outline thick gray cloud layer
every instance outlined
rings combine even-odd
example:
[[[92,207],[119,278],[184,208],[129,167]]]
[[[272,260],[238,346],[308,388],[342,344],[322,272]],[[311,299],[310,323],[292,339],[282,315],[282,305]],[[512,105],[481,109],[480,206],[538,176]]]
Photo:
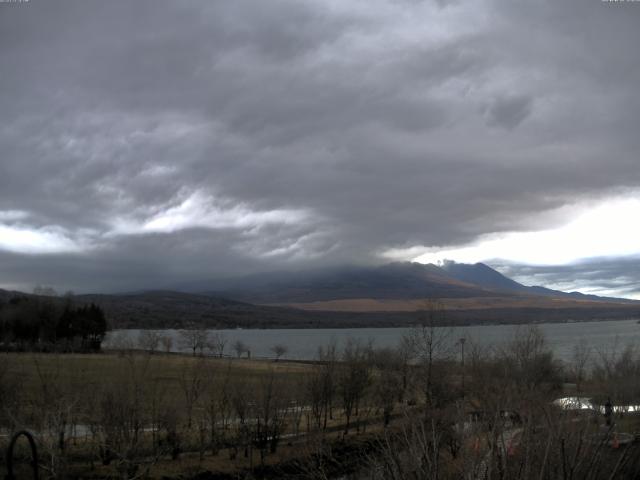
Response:
[[[285,266],[380,261],[380,252],[393,248],[464,244],[486,233],[534,229],[564,221],[551,214],[560,206],[639,187],[640,57],[640,4],[573,1],[504,1],[295,0],[173,1],[32,0],[27,3],[0,3],[0,236],[0,285],[26,286],[41,282],[80,290],[140,288]]]

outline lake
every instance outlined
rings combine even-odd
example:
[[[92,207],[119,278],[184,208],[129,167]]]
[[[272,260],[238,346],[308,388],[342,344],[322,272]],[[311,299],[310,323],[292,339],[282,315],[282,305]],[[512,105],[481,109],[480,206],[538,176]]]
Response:
[[[239,339],[249,347],[253,358],[267,357],[272,359],[273,355],[270,349],[277,344],[285,345],[289,350],[284,358],[303,360],[315,359],[319,346],[325,346],[332,342],[336,342],[339,349],[349,338],[358,339],[365,342],[371,340],[376,347],[395,347],[403,336],[411,332],[412,328],[355,328],[353,329],[244,329],[214,330],[223,334],[228,341],[225,354],[232,354],[232,344]],[[640,324],[635,320],[621,320],[563,323],[541,323],[537,325],[545,335],[549,345],[557,357],[570,362],[574,346],[583,338],[595,351],[606,351],[622,348],[629,344],[640,344]],[[524,327],[516,325],[484,325],[449,328],[451,343],[455,343],[461,338],[484,347],[498,347],[513,338],[518,329]],[[134,345],[140,330],[115,330],[109,333],[103,346],[107,349],[116,348],[126,341],[130,345]],[[180,347],[179,330],[160,330],[161,334],[173,337],[173,351],[189,351]]]

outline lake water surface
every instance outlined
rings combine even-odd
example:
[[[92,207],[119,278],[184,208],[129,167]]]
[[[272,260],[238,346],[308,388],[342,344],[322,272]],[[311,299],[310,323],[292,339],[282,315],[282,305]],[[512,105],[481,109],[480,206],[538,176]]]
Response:
[[[227,340],[226,354],[232,354],[232,344],[239,339],[250,348],[252,357],[274,357],[270,348],[277,344],[285,345],[288,349],[285,358],[302,360],[315,359],[319,346],[325,346],[332,342],[336,342],[339,349],[350,338],[366,341],[371,340],[376,347],[395,347],[403,336],[411,332],[412,328],[356,328],[352,329],[243,329],[215,330],[224,335]],[[575,345],[583,338],[595,351],[605,351],[622,348],[629,344],[640,345],[640,325],[636,319],[607,321],[538,324],[555,354],[560,359],[569,361]],[[451,329],[448,335],[452,344],[465,337],[469,343],[475,343],[484,347],[498,347],[513,338],[518,329],[525,327],[514,325],[483,325],[458,327]],[[104,345],[105,348],[118,348],[124,341],[134,346],[140,330],[116,330],[109,333]],[[161,334],[173,337],[173,351],[187,351],[180,346],[179,330],[161,330]]]

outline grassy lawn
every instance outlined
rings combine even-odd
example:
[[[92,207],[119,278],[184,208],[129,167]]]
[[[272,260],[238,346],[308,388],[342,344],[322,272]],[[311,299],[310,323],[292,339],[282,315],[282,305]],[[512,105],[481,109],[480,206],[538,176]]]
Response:
[[[266,374],[273,373],[279,382],[289,386],[300,385],[305,376],[314,366],[295,362],[202,357],[194,357],[185,355],[134,353],[121,354],[114,353],[86,354],[12,353],[0,354],[0,371],[4,372],[4,379],[10,384],[17,384],[21,392],[21,398],[27,403],[43,394],[43,388],[54,386],[64,392],[80,392],[95,388],[99,388],[106,383],[119,382],[134,375],[142,382],[150,383],[155,382],[162,386],[166,397],[175,399],[179,403],[182,394],[181,381],[187,376],[193,376],[196,372],[203,373],[206,379],[226,377],[234,381],[241,380],[250,384],[255,384],[261,381]]]

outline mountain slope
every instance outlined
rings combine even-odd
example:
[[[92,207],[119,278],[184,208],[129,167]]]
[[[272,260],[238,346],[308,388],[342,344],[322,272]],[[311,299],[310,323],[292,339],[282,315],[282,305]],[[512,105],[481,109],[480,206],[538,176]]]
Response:
[[[507,277],[483,263],[469,264],[446,262],[440,266],[407,262],[375,266],[346,267],[299,272],[282,272],[268,273],[210,283],[206,291],[210,294],[256,304],[294,305],[362,299],[389,300],[413,300],[433,298],[447,298],[451,299],[524,296],[599,302],[635,303],[629,300],[586,295],[576,292],[562,292],[538,286],[525,286]]]
[[[74,300],[80,303],[95,303],[103,308],[113,328],[180,328],[205,325],[211,327],[229,328],[244,327],[275,327],[304,321],[302,312],[289,308],[260,306],[212,296],[171,291],[149,291],[140,293],[111,295],[102,295],[94,294],[77,296]]]
[[[629,303],[637,303],[632,300],[584,294],[579,292],[566,292],[555,290],[540,286],[526,286],[511,279],[483,263],[466,264],[447,261],[440,267],[453,277],[461,281],[476,285],[481,288],[503,292],[507,292],[557,298],[602,302]]]
[[[527,287],[507,277],[483,263],[468,264],[458,263],[451,261],[446,261],[441,266],[442,269],[454,278],[467,283],[474,284],[482,288],[507,292],[515,292],[522,293],[527,291]]]
[[[412,263],[393,263],[387,265],[371,267],[346,267],[306,272],[263,274],[214,284],[209,290],[217,295],[249,302],[263,304],[323,301],[357,298],[396,299],[481,297],[495,294],[483,288],[457,279],[435,265]]]

